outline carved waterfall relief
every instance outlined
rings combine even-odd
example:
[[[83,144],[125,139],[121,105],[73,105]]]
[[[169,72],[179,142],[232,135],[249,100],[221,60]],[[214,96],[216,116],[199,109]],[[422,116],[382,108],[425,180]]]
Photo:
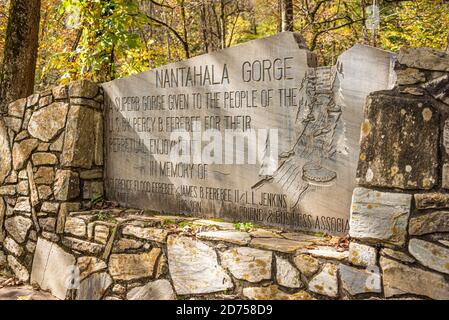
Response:
[[[122,205],[166,213],[180,213],[194,216],[219,218],[232,221],[243,221],[292,229],[339,234],[347,234],[351,198],[359,153],[360,126],[363,120],[363,109],[366,96],[373,91],[389,89],[394,83],[394,56],[390,53],[370,47],[358,45],[343,53],[335,66],[317,68],[313,54],[308,51],[297,34],[286,32],[272,37],[256,40],[220,51],[192,58],[104,84],[106,116],[106,196]],[[173,157],[174,150],[179,157]]]

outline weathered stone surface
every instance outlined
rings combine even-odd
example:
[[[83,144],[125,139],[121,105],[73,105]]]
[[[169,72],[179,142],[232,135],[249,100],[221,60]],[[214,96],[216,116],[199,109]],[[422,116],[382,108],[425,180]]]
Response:
[[[329,264],[325,264],[321,272],[314,276],[309,283],[309,290],[316,293],[332,297],[338,297],[338,286],[337,267],[333,264],[327,263]]]
[[[128,292],[127,297],[128,300],[175,300],[176,296],[171,285],[169,281],[164,279],[162,279],[146,284],[145,286],[133,288]]]
[[[362,270],[341,264],[339,266],[339,271],[342,285],[344,289],[348,291],[351,295],[355,295],[363,293],[379,293],[382,291],[381,284],[381,278],[380,271],[377,267],[371,270],[370,269]]]
[[[25,247],[28,252],[32,254],[35,252],[36,244],[37,243],[33,241],[29,241],[27,242]]]
[[[70,237],[63,237],[62,240],[62,244],[73,249],[74,250],[90,254],[98,255],[103,251],[104,247],[103,245],[98,244],[91,242]]]
[[[80,194],[80,185],[79,176],[76,172],[69,170],[56,170],[56,177],[54,187],[54,194],[56,200],[65,201],[77,198]]]
[[[126,225],[123,229],[122,231],[123,235],[128,236],[132,236],[141,239],[149,240],[158,242],[165,243],[168,235],[169,234],[167,230],[154,228],[150,227],[143,227],[131,225]]]
[[[418,209],[438,209],[449,208],[449,194],[439,193],[423,193],[421,194],[415,194],[414,197],[417,210]]]
[[[94,157],[94,161],[96,165],[103,165],[104,161],[104,157],[103,153],[104,153],[103,143],[104,139],[104,135],[103,116],[101,112],[96,112],[94,121],[95,123],[95,140]]]
[[[49,165],[54,165],[58,163],[58,159],[57,158],[54,154],[50,153],[41,152],[39,153],[34,153],[32,156],[32,161],[34,166]]]
[[[27,99],[25,98],[21,99],[20,99],[13,102],[8,105],[8,114],[11,116],[13,116],[18,118],[22,118],[24,114],[25,108],[27,103]]]
[[[411,255],[419,261],[423,265],[434,270],[444,273],[449,274],[449,249],[435,244],[434,243],[414,238],[409,241],[408,249]]]
[[[149,252],[138,254],[111,254],[109,261],[109,271],[112,277],[116,280],[124,280],[126,281],[149,277],[153,276],[157,260],[161,252],[161,248],[154,248]]]
[[[233,284],[230,278],[218,264],[216,251],[202,242],[188,237],[178,236],[169,236],[167,242],[168,259],[170,268],[170,273],[176,292],[181,295],[188,294],[199,294],[217,292],[233,288]]]
[[[22,120],[17,118],[11,117],[4,117],[3,119],[6,126],[7,127],[13,131],[14,133],[18,133],[21,129],[22,124]]]
[[[414,216],[410,219],[409,226],[409,235],[421,235],[438,232],[449,232],[449,211],[437,211],[418,216]]]
[[[20,195],[24,196],[28,196],[29,194],[29,185],[28,180],[21,180],[17,185],[17,193]]]
[[[88,169],[90,169],[92,165],[94,153],[94,143],[95,145],[94,136],[94,111],[88,108],[80,106],[72,106],[69,111],[61,160],[61,165],[69,167],[78,167]]]
[[[70,97],[71,97],[94,98],[98,93],[99,88],[95,83],[85,80],[78,80],[80,81],[75,81],[70,83],[68,88]]]
[[[398,62],[409,67],[414,68],[430,70],[439,71],[449,71],[449,55],[443,51],[439,51],[435,49],[425,48],[402,48],[399,53],[398,58]]]
[[[82,219],[73,217],[69,217],[66,219],[64,231],[69,234],[80,237],[85,237],[87,233],[87,227],[86,222]]]
[[[93,169],[91,170],[84,170],[80,172],[80,178],[84,180],[101,179],[103,178],[103,170],[101,169]]]
[[[294,263],[301,273],[307,277],[311,277],[313,275],[318,271],[320,267],[320,264],[319,260],[309,255],[303,254],[299,254],[293,258]]]
[[[63,128],[66,122],[66,118],[69,107],[67,103],[56,102],[48,106],[38,110],[34,112],[32,116],[28,125],[28,130],[31,135],[36,138],[42,141],[48,142],[56,136]]]
[[[240,245],[245,245],[249,243],[251,239],[251,238],[248,233],[244,232],[222,230],[224,231],[213,231],[201,232],[197,234],[197,237],[201,239],[228,242]]]
[[[377,265],[377,248],[366,245],[353,242],[351,242],[349,246],[349,262],[354,265],[359,266],[367,267],[368,266],[373,266]]]
[[[10,237],[6,237],[3,242],[3,247],[9,252],[18,257],[22,255],[23,251],[23,248],[15,241]]]
[[[302,287],[302,283],[300,279],[300,273],[288,260],[278,256],[276,256],[276,279],[278,284],[285,287],[292,288],[298,288]]]
[[[104,194],[103,181],[84,181],[83,188],[83,199],[91,199],[96,196]]]
[[[23,243],[26,239],[27,234],[29,230],[33,223],[32,222],[29,218],[27,218],[20,216],[16,216],[11,218],[6,219],[5,224],[5,228],[9,234],[13,239],[19,243]]]
[[[440,77],[434,79],[423,86],[434,98],[443,102],[444,103],[449,105],[449,75],[447,74]]]
[[[31,279],[31,283],[36,283],[44,290],[48,290],[55,296],[60,299],[65,299],[72,279],[75,263],[75,257],[62,249],[56,244],[39,237],[34,255]]]
[[[39,100],[39,108],[43,108],[43,107],[47,106],[53,102],[53,97],[51,94],[51,93],[46,95],[42,94]]]
[[[13,196],[15,195],[17,191],[16,189],[16,185],[5,185],[0,187],[0,196],[4,196],[6,195]]]
[[[235,278],[251,282],[258,282],[263,280],[267,280],[271,278],[272,252],[256,249],[244,247],[237,247],[228,250],[220,254],[223,267],[228,269]]]
[[[108,226],[97,224],[94,228],[94,241],[104,244],[106,244],[110,234],[110,229]]]
[[[226,230],[235,230],[235,228],[234,224],[227,222],[217,221],[200,219],[198,220],[193,221],[193,224],[197,225],[214,226],[218,227],[219,229]],[[167,219],[173,220],[171,217]]]
[[[8,138],[7,129],[2,119],[0,119],[0,153],[2,156],[2,161],[0,161],[0,186],[5,181],[6,177],[10,174],[11,168],[11,158],[11,151],[9,143],[10,143]]]
[[[424,72],[421,71],[413,68],[405,68],[407,69],[394,70],[396,71],[397,79],[397,85],[409,85],[416,84],[422,82],[424,82],[426,79]]]
[[[51,187],[46,185],[42,185],[38,187],[38,191],[39,199],[42,200],[48,200],[51,196],[53,193],[53,191]]]
[[[17,142],[25,139],[29,137],[29,135],[28,131],[24,130],[25,131],[21,131],[20,133],[16,135],[15,140]]]
[[[42,206],[41,207],[41,211],[49,213],[57,213],[59,208],[59,203],[55,202],[43,202]]]
[[[67,99],[68,97],[68,90],[67,86],[63,85],[59,85],[61,86],[54,87],[52,90],[52,93],[54,97],[56,100],[61,99]]]
[[[257,238],[281,238],[283,237],[279,234],[273,231],[264,229],[254,229],[249,231],[250,235]]]
[[[34,94],[30,96],[27,99],[27,105],[28,107],[33,106],[38,104],[39,100],[40,94]]]
[[[42,229],[43,230],[49,232],[55,232],[56,224],[56,219],[52,217],[47,217],[49,218],[43,218],[39,219],[39,224]]]
[[[445,300],[449,299],[449,284],[442,275],[432,272],[425,271],[421,269],[410,267],[408,266],[387,258],[381,257],[380,264],[383,271],[383,279],[384,293],[387,298],[397,295],[408,294],[415,294],[429,297],[433,299]]]
[[[61,152],[63,148],[64,138],[64,132],[62,132],[59,136],[50,146],[50,150],[53,151]]]
[[[143,245],[143,243],[139,241],[131,239],[121,238],[123,239],[120,239],[116,242],[115,243],[113,247],[113,252],[116,253],[124,252],[128,250],[137,249],[141,248]]]
[[[414,258],[407,254],[401,251],[391,250],[393,249],[387,248],[383,248],[381,251],[381,255],[384,256],[390,257],[403,262],[408,263],[414,263],[416,260]]]
[[[431,189],[438,180],[437,170],[438,164],[439,114],[434,108],[429,100],[422,98],[410,98],[403,95],[399,96],[389,95],[382,92],[376,92],[369,96],[365,110],[365,120],[362,126],[361,141],[361,146],[357,176],[359,184],[366,186],[407,189]],[[420,132],[419,144],[416,140],[416,132]]]
[[[323,258],[328,259],[334,259],[340,261],[347,260],[348,258],[349,252],[347,251],[342,251],[335,249],[337,248],[327,246],[323,246],[315,249],[309,249],[305,252],[315,257]]]
[[[86,279],[81,282],[78,290],[77,291],[76,300],[100,300],[104,295],[107,289],[112,285],[113,281],[111,277],[108,273],[104,272],[102,273],[97,273],[90,276]]]
[[[29,158],[32,152],[37,148],[38,144],[39,144],[37,139],[28,139],[24,140],[19,143],[15,143],[13,147],[12,157],[13,161],[13,166],[15,170],[19,170],[23,168],[26,162]]]
[[[80,279],[83,280],[87,277],[96,272],[103,270],[104,270],[108,267],[104,261],[92,256],[84,256],[77,259],[77,265],[80,271]]]
[[[73,203],[61,203],[60,206],[58,213],[57,222],[57,233],[61,234],[64,231],[66,218],[69,213],[72,212],[78,211],[80,208],[80,204],[77,202]]]
[[[353,194],[353,203],[351,208],[350,231],[349,233],[351,237],[375,242],[383,242],[388,244],[400,246],[404,244],[407,233],[407,226],[411,203],[411,195],[405,194],[380,192],[362,188],[355,188]]]
[[[271,250],[286,253],[292,253],[305,245],[303,243],[291,240],[274,238],[255,238],[250,242],[250,246],[262,249]]]
[[[5,267],[6,267],[7,263],[7,258],[5,254],[1,249],[0,251],[0,270]]]
[[[29,278],[29,273],[25,266],[22,265],[14,256],[8,255],[7,259],[8,263],[9,266],[14,273],[18,280],[22,281],[23,283],[28,282]]]
[[[30,200],[29,197],[19,197],[14,208],[14,212],[18,212],[29,213],[31,212]]]
[[[243,289],[243,295],[247,298],[253,300],[316,300],[310,294],[305,291],[300,291],[293,294],[289,294],[282,291],[275,285],[264,287],[248,287]]]

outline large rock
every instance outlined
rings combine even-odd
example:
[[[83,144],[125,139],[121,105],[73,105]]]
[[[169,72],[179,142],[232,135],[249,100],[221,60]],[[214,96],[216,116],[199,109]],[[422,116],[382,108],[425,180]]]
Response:
[[[110,275],[105,272],[100,273],[96,273],[90,276],[86,279],[81,282],[79,287],[77,291],[76,300],[100,300],[104,295],[107,289],[112,285],[113,281]]]
[[[391,297],[396,295],[413,294],[429,297],[433,299],[445,300],[449,300],[449,284],[443,276],[433,272],[425,271],[421,269],[411,267],[387,258],[381,257],[380,264],[383,271],[383,284],[385,297]]]
[[[301,291],[291,294],[286,293],[282,291],[275,285],[264,287],[248,287],[243,289],[243,295],[247,298],[253,300],[315,300],[312,295],[305,291]]]
[[[79,80],[73,82],[69,84],[68,91],[70,97],[89,98],[95,98],[98,93],[99,89],[98,85],[92,82],[85,80]]]
[[[298,270],[286,259],[278,256],[276,256],[276,279],[278,284],[285,287],[292,288],[298,288],[302,287],[302,283],[300,279],[300,274]]]
[[[348,291],[351,295],[355,295],[365,293],[380,293],[382,289],[381,286],[381,277],[379,268],[362,270],[340,264],[339,267],[339,271],[342,285],[344,289]]]
[[[58,163],[58,159],[54,154],[50,153],[42,152],[38,152],[40,153],[34,153],[32,156],[32,161],[34,166],[50,165],[54,165]]]
[[[71,284],[74,279],[75,261],[76,261],[74,256],[66,252],[56,244],[39,237],[34,255],[31,278],[31,283],[37,283],[41,289],[50,291],[55,296],[60,299],[65,299],[69,288],[71,288]]]
[[[305,254],[300,254],[296,256],[295,256],[293,260],[295,265],[299,270],[301,273],[307,277],[310,277],[314,275],[318,271],[320,267],[320,263],[319,260],[309,255]]]
[[[8,105],[8,114],[11,116],[19,118],[22,118],[24,114],[26,105],[27,103],[27,98],[22,98],[24,99],[20,99],[13,102]]]
[[[141,278],[152,277],[154,273],[156,264],[161,252],[161,248],[153,248],[150,252],[146,252],[141,254],[111,254],[109,261],[109,271],[112,277],[116,280],[122,280],[126,281],[139,279]]]
[[[221,230],[219,231],[211,231],[201,232],[197,234],[197,237],[201,239],[218,241],[222,241],[232,243],[239,245],[244,245],[248,244],[251,239],[251,238],[248,233],[236,231]]]
[[[3,242],[3,247],[9,252],[18,257],[22,255],[23,251],[23,249],[15,240],[10,237],[6,237]]]
[[[90,169],[92,166],[95,148],[94,127],[94,111],[86,107],[78,106],[72,106],[69,111],[68,116],[63,151],[62,150],[61,165],[68,167],[77,167]]]
[[[417,259],[421,264],[430,268],[437,271],[444,273],[449,274],[449,249],[429,242],[414,238],[410,240],[408,248],[411,255]]]
[[[30,198],[28,197],[18,197],[16,203],[14,207],[14,212],[21,212],[25,214],[29,214],[31,211]]]
[[[449,232],[449,211],[437,211],[418,216],[414,216],[410,219],[409,226],[409,235],[422,235],[431,233],[442,232]]]
[[[3,119],[0,119],[0,153],[2,156],[0,163],[0,186],[4,182],[6,178],[9,174],[11,170],[12,164],[11,152],[9,143],[10,143],[7,131],[7,129],[4,123]]]
[[[70,170],[57,170],[56,175],[54,187],[54,194],[56,200],[65,201],[77,198],[80,194],[80,182],[78,173]]]
[[[323,295],[331,297],[338,297],[338,286],[337,267],[333,264],[328,263],[323,267],[322,271],[312,278],[308,285],[310,291]]]
[[[410,98],[402,96],[388,95],[382,91],[369,96],[365,110],[365,120],[362,126],[360,155],[357,173],[357,179],[360,185],[378,187],[408,189],[430,189],[439,181],[438,172],[439,122],[439,114],[434,108],[429,100],[422,98]],[[419,143],[417,143],[416,135],[419,131]]]
[[[158,242],[165,243],[168,235],[168,231],[167,230],[149,227],[143,227],[132,225],[127,225],[122,229],[122,234],[126,236],[130,236],[135,237],[141,239],[154,241]]]
[[[30,157],[31,153],[36,149],[39,143],[37,139],[28,139],[24,140],[19,143],[15,143],[13,147],[12,157],[13,161],[13,166],[15,170],[19,170],[23,168],[24,167],[26,162]]]
[[[82,252],[88,254],[98,255],[102,253],[105,246],[88,241],[87,241],[71,237],[63,237],[62,240],[62,244],[73,249],[74,250]]]
[[[361,244],[355,242],[351,242],[349,246],[349,262],[354,265],[359,266],[365,267],[377,265],[377,249],[373,247],[367,245]]]
[[[233,284],[230,278],[218,264],[216,251],[202,242],[188,237],[178,236],[169,236],[167,242],[168,257],[170,272],[176,292],[180,295],[209,293],[222,291],[233,288]]]
[[[129,291],[127,295],[127,300],[175,300],[176,296],[171,285],[169,281],[164,279],[160,279],[162,280],[157,280],[153,282],[150,282],[144,286],[134,288]]]
[[[25,266],[24,266],[13,256],[8,256],[7,258],[8,264],[11,269],[17,278],[19,280],[25,283],[28,282],[29,278],[29,273]]]
[[[449,105],[449,75],[447,74],[430,81],[423,86],[434,98],[443,102],[444,103]]]
[[[222,266],[228,269],[235,278],[251,282],[257,282],[271,279],[272,253],[273,252],[244,247],[235,247],[220,254]]]
[[[414,196],[416,208],[420,210],[431,209],[442,209],[449,208],[449,195],[444,193],[423,193],[419,194],[415,194]]]
[[[395,193],[380,192],[363,188],[354,188],[353,195],[350,222],[350,237],[371,241],[375,243],[382,242],[393,245],[402,246],[405,242],[407,231],[407,226],[411,203],[411,195]]]
[[[291,240],[275,238],[255,238],[250,242],[250,246],[262,249],[271,250],[286,253],[292,253],[299,249],[299,248],[304,247],[304,243]]]
[[[95,257],[90,256],[86,256],[78,258],[77,263],[80,273],[80,279],[82,280],[94,273],[103,270],[107,268],[107,266],[105,262]]]
[[[426,48],[418,48],[414,47],[408,48],[405,47],[400,50],[398,57],[398,62],[409,67],[413,68],[430,70],[437,71],[449,71],[449,54],[445,52],[434,49]]]
[[[65,223],[64,232],[75,236],[81,237],[85,237],[87,234],[87,227],[86,223],[83,219],[74,217],[68,217]]]
[[[304,250],[304,252],[309,254],[315,257],[327,259],[332,259],[336,260],[341,261],[347,260],[349,253],[347,250],[339,250],[333,247],[327,246],[321,246],[316,248]]]
[[[5,221],[5,228],[8,232],[11,237],[15,239],[18,243],[23,243],[26,239],[27,234],[29,230],[33,223],[32,223],[31,219],[20,216],[17,216],[10,218]]]
[[[28,125],[28,130],[31,135],[36,138],[42,141],[48,142],[54,138],[64,127],[66,123],[66,118],[69,106],[67,103],[56,102],[48,106],[35,111],[31,117],[30,121]]]

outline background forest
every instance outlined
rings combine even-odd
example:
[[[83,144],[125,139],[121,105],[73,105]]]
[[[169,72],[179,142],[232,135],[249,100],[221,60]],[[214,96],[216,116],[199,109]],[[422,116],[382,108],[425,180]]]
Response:
[[[359,42],[394,51],[403,46],[419,46],[445,49],[449,29],[449,3],[442,0],[422,0],[410,1],[382,0],[374,1],[380,9],[380,24],[378,30],[367,29],[366,22],[370,17],[370,6],[374,0],[138,0],[41,0],[38,51],[35,80],[35,91],[40,91],[58,84],[81,78],[102,82],[136,73],[168,63],[231,46],[250,40],[274,34],[282,30],[291,30],[303,34],[310,49],[318,55],[321,64],[332,64],[341,52]],[[10,0],[0,0],[0,58],[4,50]]]

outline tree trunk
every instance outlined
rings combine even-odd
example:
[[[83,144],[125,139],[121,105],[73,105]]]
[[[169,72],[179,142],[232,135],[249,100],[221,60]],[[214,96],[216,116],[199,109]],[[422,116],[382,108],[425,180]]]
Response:
[[[291,0],[281,0],[281,20],[282,18],[281,26],[281,30],[282,32],[289,31],[293,31],[293,1]]]
[[[26,97],[32,94],[34,90],[35,73],[38,47],[39,28],[41,0],[12,0],[10,6],[3,61],[0,72],[0,111],[3,111],[7,104],[18,99]]]

